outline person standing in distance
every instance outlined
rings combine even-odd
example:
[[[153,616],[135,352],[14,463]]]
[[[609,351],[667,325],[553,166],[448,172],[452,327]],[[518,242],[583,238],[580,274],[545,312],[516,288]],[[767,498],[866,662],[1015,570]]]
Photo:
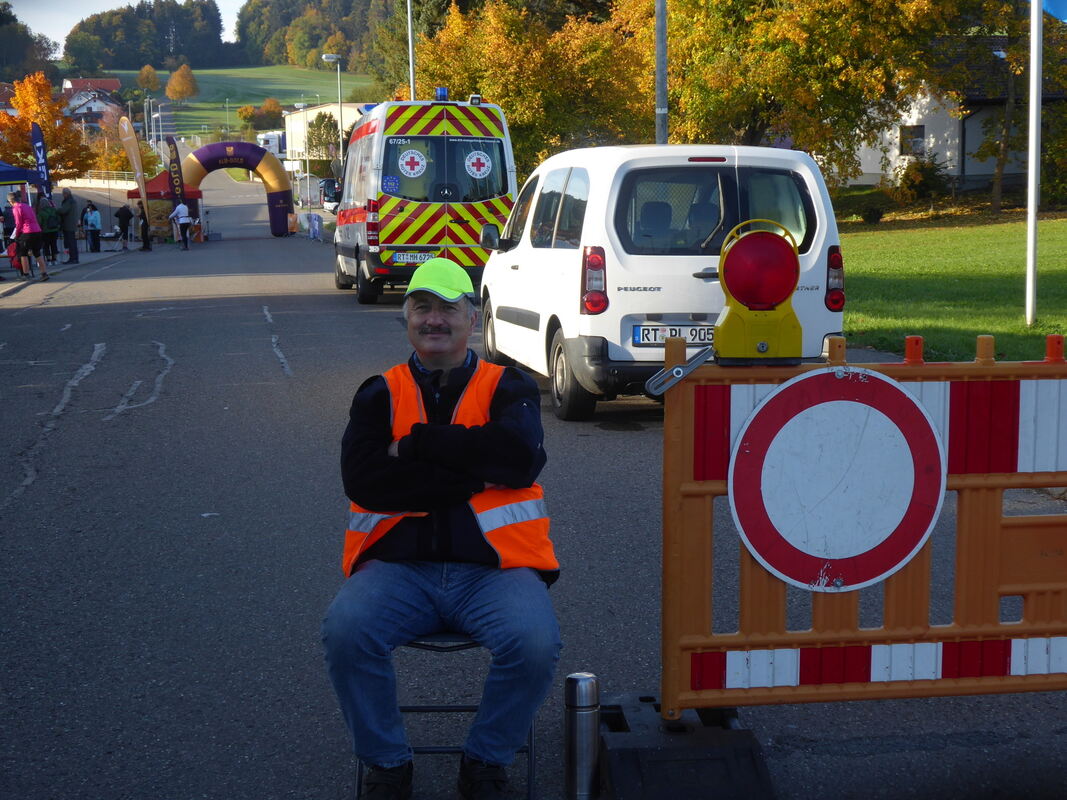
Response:
[[[114,213],[119,225],[119,233],[121,241],[121,248],[123,252],[128,251],[128,243],[130,239],[130,223],[134,216],[127,204],[123,203],[119,207]]]
[[[93,202],[88,202],[83,213],[84,225],[88,249],[89,252],[96,253],[100,252],[101,216],[99,211]]]
[[[48,266],[57,265],[58,251],[57,242],[60,231],[60,221],[59,214],[51,199],[42,193],[38,195],[35,212],[42,231],[43,249]]]
[[[143,251],[151,251],[151,233],[149,220],[147,211],[142,200],[137,200],[137,214],[139,218],[139,228],[142,245],[140,249]]]
[[[182,199],[175,207],[168,217],[171,221],[176,221],[180,230],[181,250],[189,250],[189,238],[188,234],[192,221],[188,207]]]
[[[67,254],[67,259],[62,263],[67,264],[79,264],[79,258],[76,232],[79,220],[76,202],[69,188],[62,188],[62,197],[58,211],[60,218],[64,244]]]
[[[392,650],[416,637],[442,631],[464,632],[490,651],[492,658],[479,710],[471,725],[460,762],[458,791],[467,800],[505,798],[506,773],[550,687],[561,647],[559,628],[547,588],[559,576],[541,487],[535,481],[545,463],[538,387],[526,373],[481,361],[467,345],[477,318],[472,281],[461,266],[445,258],[433,258],[414,271],[403,304],[408,335],[414,351],[407,361],[365,381],[355,393],[342,443],[341,472],[351,506],[342,564],[346,579],[329,608],[322,627],[327,666],[357,757],[367,765],[360,798],[383,800],[412,797],[412,756],[397,703]]]
[[[32,275],[30,258],[36,260],[40,273],[40,281],[44,282],[49,280],[46,261],[42,253],[42,238],[41,229],[33,209],[27,204],[22,202],[20,193],[8,193],[7,199],[12,206],[15,223],[16,253],[21,262],[24,277],[28,278]]]

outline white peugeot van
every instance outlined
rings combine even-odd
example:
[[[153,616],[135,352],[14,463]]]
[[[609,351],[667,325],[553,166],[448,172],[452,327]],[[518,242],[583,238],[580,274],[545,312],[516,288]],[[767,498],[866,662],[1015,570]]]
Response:
[[[551,378],[551,398],[556,415],[565,420],[590,418],[597,400],[644,392],[644,382],[662,367],[666,337],[683,337],[693,349],[712,344],[713,327],[725,303],[718,277],[719,254],[724,238],[738,223],[759,219],[777,222],[791,233],[799,248],[800,278],[792,303],[803,330],[802,357],[812,359],[822,356],[825,337],[842,332],[844,297],[839,235],[826,186],[816,163],[806,153],[774,148],[696,145],[646,145],[586,148],[559,153],[543,162],[524,184],[502,233],[492,224],[483,227],[481,243],[492,251],[483,272],[481,291],[485,356],[498,363],[516,362]]]

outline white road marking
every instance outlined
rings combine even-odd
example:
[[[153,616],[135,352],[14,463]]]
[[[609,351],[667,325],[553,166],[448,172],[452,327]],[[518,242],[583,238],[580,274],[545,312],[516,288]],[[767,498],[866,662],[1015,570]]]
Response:
[[[142,407],[155,402],[160,395],[164,379],[176,362],[166,352],[166,344],[156,341],[152,341],[157,347],[159,355],[164,361],[165,365],[155,377],[153,392],[150,397],[139,403],[130,403],[129,401],[143,381],[135,381],[111,413],[103,418],[104,422],[113,419],[120,414],[128,410]]]
[[[278,335],[272,335],[272,347],[281,364],[284,373],[288,376],[292,377],[293,373],[289,366],[287,360],[278,343],[279,339]]]
[[[50,413],[50,418],[44,425],[35,442],[20,455],[19,461],[24,473],[23,481],[17,486],[0,505],[0,510],[4,509],[25,492],[28,487],[34,483],[38,473],[33,461],[43,448],[49,434],[55,429],[71,398],[74,390],[82,380],[92,373],[105,354],[107,347],[105,343],[96,343],[90,360],[81,366],[75,374],[67,381],[59,401]]]
[[[268,324],[273,324],[273,319],[270,313],[269,309],[267,305],[263,305],[262,310]]]

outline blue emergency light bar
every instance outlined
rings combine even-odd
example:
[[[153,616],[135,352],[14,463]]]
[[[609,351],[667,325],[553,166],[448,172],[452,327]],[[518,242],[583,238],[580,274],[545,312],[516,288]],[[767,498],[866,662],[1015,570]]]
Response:
[[[435,101],[448,101],[448,87],[435,87],[435,95],[434,97]]]

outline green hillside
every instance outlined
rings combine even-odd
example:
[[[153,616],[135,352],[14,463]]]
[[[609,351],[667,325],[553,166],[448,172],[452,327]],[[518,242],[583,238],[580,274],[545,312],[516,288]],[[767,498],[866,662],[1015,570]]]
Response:
[[[289,66],[256,67],[192,70],[201,92],[182,107],[173,105],[178,135],[193,135],[225,125],[227,120],[226,106],[229,99],[229,126],[236,130],[241,124],[235,113],[238,107],[245,105],[259,106],[269,97],[275,98],[285,107],[300,102],[312,104],[337,102],[337,73]],[[370,94],[373,81],[369,76],[341,72],[341,95],[346,101],[354,91],[362,91],[356,95],[359,102],[375,102],[380,99]],[[137,86],[137,72],[118,70],[113,73],[122,80],[124,87]],[[158,74],[161,86],[157,96],[162,97],[170,73],[160,70]]]

